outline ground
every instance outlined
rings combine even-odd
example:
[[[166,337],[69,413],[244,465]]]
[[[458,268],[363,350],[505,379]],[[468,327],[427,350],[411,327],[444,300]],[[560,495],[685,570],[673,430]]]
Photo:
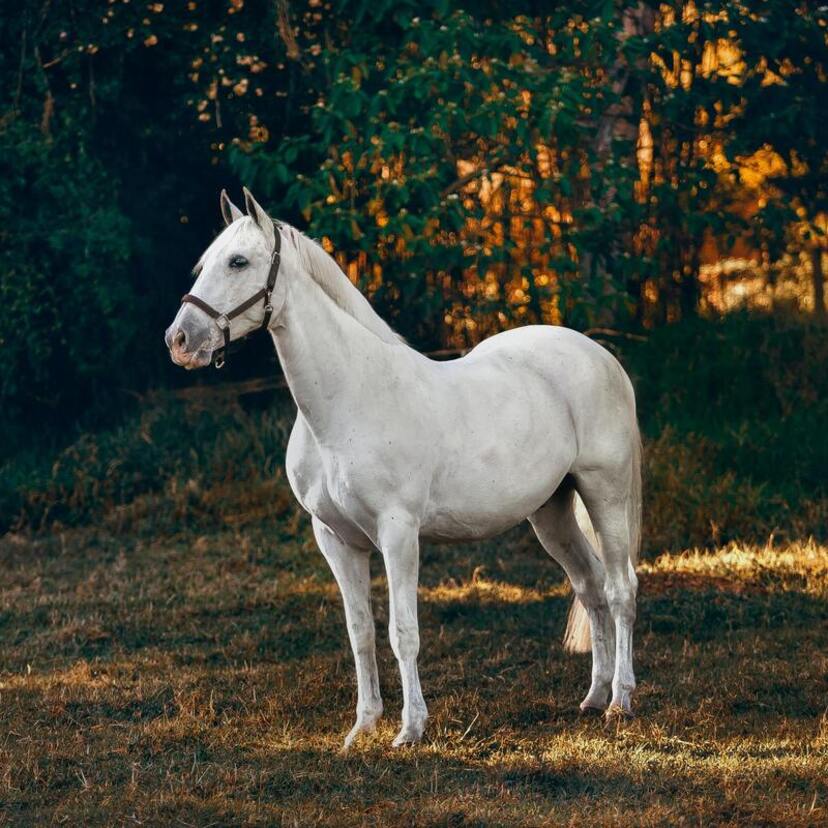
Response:
[[[570,597],[559,571],[524,529],[487,544],[424,548],[420,597],[422,634],[421,677],[431,716],[423,745],[392,750],[401,704],[395,665],[386,640],[387,606],[379,561],[374,571],[380,663],[386,714],[375,736],[366,737],[345,757],[338,751],[354,715],[355,683],[338,592],[311,538],[308,522],[285,498],[275,517],[252,512],[234,526],[153,533],[150,513],[140,530],[126,535],[117,511],[90,527],[47,534],[8,534],[0,541],[2,668],[0,683],[0,823],[92,825],[537,825],[828,824],[828,547],[805,541],[760,547],[735,544],[711,552],[652,557],[640,566],[641,596],[637,632],[636,720],[607,726],[600,719],[579,717],[576,706],[588,687],[589,656],[566,656],[560,644]]]

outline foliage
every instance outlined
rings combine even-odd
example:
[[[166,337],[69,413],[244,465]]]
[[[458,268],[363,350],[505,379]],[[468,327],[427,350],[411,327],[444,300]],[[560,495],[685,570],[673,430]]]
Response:
[[[374,2],[187,3],[44,5],[29,1],[0,11],[0,136],[5,156],[0,191],[3,294],[24,312],[24,325],[5,317],[2,340],[12,357],[1,370],[5,409],[42,417],[54,406],[71,422],[92,394],[118,383],[134,388],[182,382],[166,365],[160,335],[186,286],[188,270],[219,224],[216,197],[220,187],[245,182],[278,214],[323,239],[371,295],[379,311],[420,347],[470,343],[502,327],[541,319],[575,326],[653,326],[697,313],[700,293],[699,269],[705,255],[724,255],[749,238],[756,205],[765,204],[753,226],[754,252],[772,261],[786,245],[812,246],[821,226],[825,155],[818,131],[825,102],[825,11],[810,4],[766,0],[761,15],[731,0],[710,4],[583,0],[530,8],[518,3]],[[751,180],[745,171],[759,149],[770,167]],[[51,291],[56,257],[75,260],[62,269],[62,287]],[[130,374],[123,378],[123,355],[130,354]],[[68,284],[76,288],[77,304],[65,296]],[[764,178],[776,169],[773,188]]]
[[[170,298],[180,294],[169,278],[178,271],[185,277],[216,217],[214,196],[208,211],[202,191],[186,189],[192,179],[217,192],[218,181],[211,173],[209,148],[192,139],[197,126],[186,111],[182,52],[153,50],[151,35],[136,37],[146,10],[124,4],[86,10],[28,2],[0,10],[0,137],[2,176],[0,187],[0,281],[5,312],[0,327],[5,359],[0,370],[8,446],[0,444],[0,457],[8,454],[28,416],[50,425],[70,424],[103,394],[122,387],[138,388],[165,375],[160,333],[171,311]],[[169,18],[171,35],[182,23]]]
[[[419,343],[443,328],[443,316],[455,309],[467,316],[469,300],[480,323],[489,314],[514,309],[505,290],[514,279],[526,286],[523,308],[540,319],[542,298],[549,299],[550,289],[534,281],[540,260],[554,259],[560,273],[574,271],[576,250],[561,239],[560,210],[577,210],[582,165],[582,136],[595,129],[604,111],[617,102],[593,77],[614,53],[614,27],[610,16],[577,37],[572,25],[578,10],[566,9],[541,20],[515,15],[508,8],[493,16],[485,6],[473,14],[437,4],[396,4],[371,26],[334,27],[334,42],[323,51],[311,82],[319,85],[318,100],[310,111],[306,133],[269,149],[261,145],[231,158],[240,175],[305,216],[314,232],[347,258],[365,254],[367,264],[381,267],[382,277],[373,294],[380,305],[395,310],[401,330]],[[503,227],[510,215],[527,231],[540,220],[542,228],[531,256]],[[515,203],[517,179],[534,181],[531,209]],[[495,275],[479,302],[468,295],[469,272],[482,282]],[[480,193],[495,179],[501,192],[485,204]],[[544,215],[536,206],[557,203],[556,220]],[[375,282],[369,268],[364,275],[366,287]],[[497,199],[500,216],[490,215]],[[554,143],[554,161],[546,145]]]
[[[818,48],[825,45],[824,14],[777,1],[767,4],[762,18],[735,3],[697,9],[693,4],[573,3],[532,16],[521,15],[509,5],[461,12],[444,4],[399,4],[374,11],[371,25],[345,26],[351,5],[303,30],[294,58],[316,53],[318,60],[302,62],[312,103],[303,102],[305,133],[277,143],[238,141],[230,162],[278,205],[301,212],[311,228],[347,261],[356,261],[379,302],[397,312],[405,333],[418,343],[446,322],[449,331],[475,341],[490,330],[516,321],[561,319],[577,328],[608,321],[660,322],[695,314],[700,300],[699,269],[705,247],[727,253],[748,229],[740,153],[752,140],[754,153],[767,140],[746,113],[752,106],[766,106],[770,79],[779,78],[804,37],[808,39],[808,79],[785,111],[805,111],[809,130],[780,136],[780,152],[805,142],[814,149],[802,166],[819,178],[825,147],[813,141],[826,84]],[[777,256],[791,213],[759,240],[760,249]],[[760,194],[770,211],[782,207],[775,191]],[[794,21],[778,29],[770,23],[784,17]]]
[[[649,434],[654,436],[669,428],[681,434],[701,434],[715,444],[719,473],[731,470],[740,478],[775,487],[781,499],[795,503],[801,493],[826,491],[825,467],[828,462],[828,441],[808,437],[822,434],[828,413],[828,377],[823,369],[828,359],[828,341],[824,326],[790,318],[732,315],[723,320],[693,320],[654,332],[646,344],[628,348],[627,355],[632,367],[642,423]]]
[[[828,23],[828,9],[804,3],[794,15],[782,4],[771,3],[762,10],[761,27],[745,9],[734,10],[733,22],[748,65],[756,68],[746,74],[741,90],[741,105],[735,113],[734,138],[727,149],[734,161],[743,163],[758,151],[771,148],[780,158],[770,177],[774,192],[758,213],[757,232],[774,256],[778,256],[780,246],[790,239],[790,229],[803,235],[807,247],[825,234],[818,218],[828,210],[828,158],[825,151],[824,122],[828,104],[828,90],[823,62],[825,53],[825,30]],[[805,227],[796,227],[804,219]],[[773,74],[760,70],[764,66]]]
[[[100,193],[109,188],[105,171],[67,127],[58,141],[24,139],[25,127],[15,122],[0,133],[0,225],[3,229],[0,250],[0,346],[3,356],[0,366],[0,395],[23,404],[37,400],[50,406],[77,402],[94,380],[99,380],[125,357],[138,321],[131,313],[137,298],[122,276],[131,252],[129,222],[110,200],[100,200]]]

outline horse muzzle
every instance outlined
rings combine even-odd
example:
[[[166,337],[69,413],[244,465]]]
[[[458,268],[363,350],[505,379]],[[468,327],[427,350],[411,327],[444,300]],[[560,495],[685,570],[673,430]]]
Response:
[[[205,367],[210,365],[214,348],[214,343],[210,331],[204,326],[197,324],[192,324],[193,320],[183,319],[175,322],[167,330],[165,334],[165,342],[169,351],[171,359],[175,364],[189,370]]]

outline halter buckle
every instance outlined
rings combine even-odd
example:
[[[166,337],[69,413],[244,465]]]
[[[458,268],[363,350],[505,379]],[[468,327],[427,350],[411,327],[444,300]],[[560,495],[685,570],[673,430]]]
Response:
[[[230,320],[228,318],[225,314],[220,314],[215,320],[215,321],[219,328],[223,330],[229,328],[230,324]]]

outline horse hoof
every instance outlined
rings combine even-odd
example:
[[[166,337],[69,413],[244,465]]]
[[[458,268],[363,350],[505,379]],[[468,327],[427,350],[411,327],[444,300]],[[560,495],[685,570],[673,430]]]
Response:
[[[597,718],[603,716],[605,712],[602,708],[589,704],[579,706],[579,713],[582,718]]]
[[[361,733],[374,733],[377,727],[377,723],[381,714],[381,712],[363,720],[358,719],[356,723],[346,737],[339,754],[346,755],[355,740]]]
[[[631,709],[617,704],[612,704],[607,709],[605,715],[605,719],[608,724],[634,720],[635,716]]]
[[[422,738],[422,730],[418,731],[412,728],[403,728],[395,738],[392,743],[392,747],[396,748],[413,745],[419,743]]]

